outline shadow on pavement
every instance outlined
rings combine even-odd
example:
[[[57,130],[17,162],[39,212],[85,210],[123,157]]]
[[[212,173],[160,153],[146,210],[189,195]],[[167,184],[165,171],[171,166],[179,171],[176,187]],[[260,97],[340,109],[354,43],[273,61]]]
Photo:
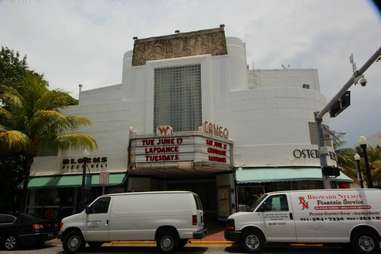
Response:
[[[16,251],[19,250],[33,250],[37,251],[51,248],[57,246],[54,243],[46,242],[45,243],[36,245],[22,245],[18,247]],[[3,249],[0,249],[0,251],[3,251]]]
[[[101,247],[95,250],[89,249],[91,248],[85,248],[83,251],[79,252],[83,254],[88,253],[140,253],[160,253],[160,251],[155,247],[125,247],[113,246],[111,247]],[[177,254],[184,253],[190,253],[194,254],[198,253],[200,254],[206,252],[208,248],[204,247],[186,247],[172,253],[179,253]],[[58,254],[64,254],[63,250],[62,252],[58,252]]]
[[[277,246],[267,247],[260,252],[264,254],[270,254],[268,253],[275,254],[288,254],[288,253],[292,254],[301,253],[318,254],[322,253],[327,254],[350,254],[354,253],[351,249],[345,248],[338,246],[313,247],[305,246],[307,247],[296,247],[284,245],[285,246]],[[244,250],[238,245],[233,245],[228,247],[227,248],[226,246],[225,251],[229,253],[244,253]]]

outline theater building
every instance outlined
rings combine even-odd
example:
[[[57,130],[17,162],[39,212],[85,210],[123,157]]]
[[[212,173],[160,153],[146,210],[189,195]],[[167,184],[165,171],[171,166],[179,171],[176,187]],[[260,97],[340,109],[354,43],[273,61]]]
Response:
[[[89,194],[92,198],[101,193],[100,172],[106,169],[110,177],[105,192],[172,190],[191,190],[199,194],[209,218],[223,219],[236,210],[238,204],[250,202],[250,198],[265,191],[295,188],[317,188],[323,186],[319,163],[317,146],[311,143],[309,123],[313,121],[313,112],[321,108],[326,101],[320,91],[317,69],[278,69],[270,70],[250,69],[247,64],[245,43],[238,38],[225,37],[224,26],[218,28],[140,39],[134,37],[134,49],[124,54],[122,79],[121,83],[90,90],[80,90],[78,105],[64,109],[66,113],[86,116],[92,121],[91,126],[80,129],[96,138],[98,149],[88,155],[86,186],[91,189]],[[48,209],[56,216],[58,212],[68,214],[76,211],[82,176],[82,163],[80,159],[86,155],[83,151],[60,151],[35,158],[32,168],[29,186],[29,211],[39,215]],[[335,184],[352,181],[343,175],[334,180]],[[331,154],[329,161],[333,166],[336,162],[333,150],[329,147]]]

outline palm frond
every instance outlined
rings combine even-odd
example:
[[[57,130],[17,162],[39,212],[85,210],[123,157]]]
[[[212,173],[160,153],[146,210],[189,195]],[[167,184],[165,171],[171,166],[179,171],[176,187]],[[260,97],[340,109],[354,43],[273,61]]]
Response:
[[[0,124],[0,132],[3,131],[9,130],[4,126],[5,125]]]
[[[31,120],[31,130],[32,136],[38,135],[51,136],[59,135],[64,132],[73,130],[83,125],[89,125],[90,121],[86,117],[78,116],[67,116],[60,112],[53,110],[38,110],[34,115]]]
[[[7,104],[9,104],[14,107],[18,107],[18,108],[23,106],[23,98],[17,90],[13,88],[8,86],[0,85],[0,99],[4,101]]]
[[[47,131],[45,130],[55,131],[60,132],[58,131],[64,130],[70,127],[71,123],[67,120],[67,118],[63,113],[53,110],[40,110],[36,112],[35,113],[31,119],[30,124],[32,131],[40,133],[44,133]]]
[[[84,149],[93,150],[97,149],[97,144],[94,138],[84,133],[67,133],[69,134],[64,134],[57,137],[57,139],[58,147],[63,150],[72,149]]]
[[[68,106],[73,104],[73,98],[66,92],[58,90],[54,90],[50,91],[47,91],[39,98],[35,104],[35,110],[56,110],[63,107]]]
[[[28,136],[23,133],[19,131],[14,130],[10,130],[8,131],[1,131],[0,134],[0,151],[6,151],[4,152],[15,151],[20,151],[27,150],[30,146],[30,140]]]
[[[3,120],[8,120],[12,118],[12,116],[11,112],[10,112],[6,109],[4,107],[0,107],[0,122],[3,122]]]
[[[74,129],[79,127],[82,126],[87,126],[91,124],[90,120],[88,118],[81,116],[75,116],[71,115],[73,116],[66,116],[66,119],[70,125],[70,127]]]

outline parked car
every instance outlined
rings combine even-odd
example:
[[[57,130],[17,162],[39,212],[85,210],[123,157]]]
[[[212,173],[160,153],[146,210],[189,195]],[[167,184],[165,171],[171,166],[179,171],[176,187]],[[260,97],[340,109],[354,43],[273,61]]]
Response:
[[[376,251],[380,248],[381,224],[381,190],[375,189],[333,189],[331,190],[315,190],[289,191],[268,193],[261,197],[258,204],[252,212],[238,212],[228,217],[225,230],[225,238],[240,243],[248,252],[259,252],[265,244],[270,242],[337,243],[351,244],[355,251],[362,253],[371,253]]]
[[[46,241],[55,238],[57,234],[58,229],[58,225],[52,222],[38,218],[25,214],[0,214],[0,237],[1,247],[7,250],[13,250],[17,248],[22,245],[37,245],[42,244]]]
[[[72,253],[79,251],[87,243],[94,248],[99,247],[102,243],[117,240],[156,240],[158,248],[164,252],[169,252],[185,245],[190,238],[201,238],[205,235],[203,212],[201,202],[197,194],[186,191],[167,191],[165,192],[135,192],[103,195],[94,200],[85,210],[80,213],[67,217],[62,220],[59,236],[62,242],[65,252]]]

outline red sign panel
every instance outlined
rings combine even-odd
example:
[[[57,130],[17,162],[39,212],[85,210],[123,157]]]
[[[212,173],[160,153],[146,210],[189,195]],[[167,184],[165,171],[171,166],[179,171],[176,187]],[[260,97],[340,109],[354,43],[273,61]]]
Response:
[[[109,172],[108,172],[105,170],[101,170],[100,173],[99,177],[99,181],[100,185],[104,186],[109,184]]]

